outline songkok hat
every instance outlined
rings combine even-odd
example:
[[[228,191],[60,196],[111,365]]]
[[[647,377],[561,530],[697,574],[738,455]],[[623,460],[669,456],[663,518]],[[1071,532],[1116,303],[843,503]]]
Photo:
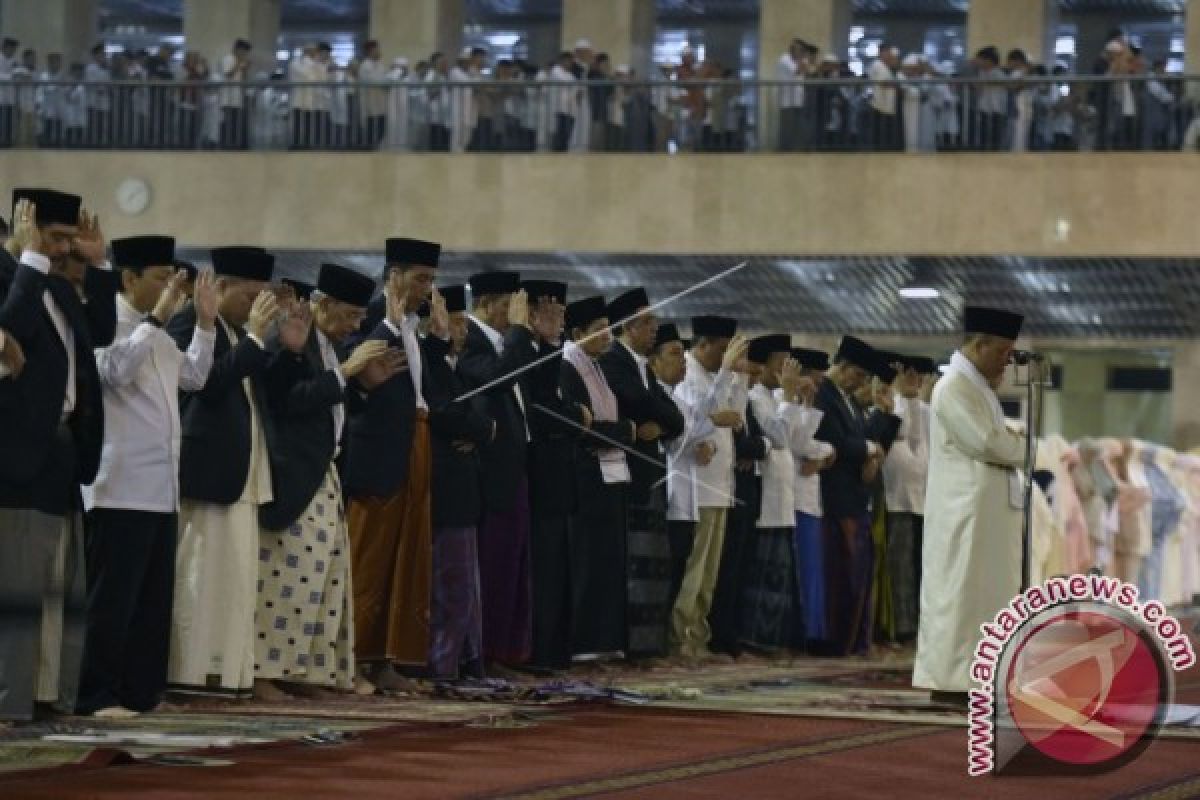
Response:
[[[416,265],[434,268],[438,267],[441,251],[441,245],[437,243],[407,238],[388,238],[385,243],[385,256],[387,265]]]
[[[598,295],[584,298],[567,305],[565,311],[565,326],[568,331],[585,328],[597,320],[606,317],[607,311],[607,305],[602,295]]]
[[[337,264],[323,263],[318,274],[317,289],[323,294],[339,301],[358,308],[366,308],[375,292],[375,281],[359,272]]]
[[[55,224],[74,226],[79,224],[79,214],[82,201],[80,196],[43,188],[16,188],[11,195],[14,208],[21,199],[27,200],[35,205],[35,223],[40,226]],[[19,223],[14,213],[13,228]]]
[[[898,363],[904,363],[906,357],[903,355],[892,351],[878,350],[877,348],[876,352],[884,364],[890,365],[894,365]]]
[[[889,354],[877,350],[874,355],[873,363],[869,365],[868,371],[886,384],[891,384],[897,378],[897,371],[892,365],[893,361],[889,358]]]
[[[869,371],[873,369],[875,362],[874,350],[867,344],[861,340],[852,336],[844,336],[841,341],[835,357],[835,361],[844,361]]]
[[[445,302],[447,311],[451,313],[466,311],[466,294],[464,285],[459,284],[439,288],[438,291],[442,296]]]
[[[682,339],[679,333],[677,326],[673,323],[664,323],[659,325],[656,334],[654,346],[656,349],[666,344],[677,341],[682,343]]]
[[[519,283],[519,289],[524,290],[531,303],[542,298],[550,298],[560,304],[565,304],[568,288],[567,284],[562,282],[546,280],[524,280]]]
[[[147,235],[112,240],[111,245],[113,262],[116,267],[136,270],[140,270],[150,267],[175,267],[175,239],[169,236]]]
[[[1016,340],[1019,336],[1024,317],[1019,314],[1005,310],[976,306],[967,306],[964,310],[964,334],[984,334],[991,335],[1008,340]]]
[[[515,293],[520,287],[520,278],[519,273],[510,271],[495,271],[478,273],[470,277],[468,284],[473,297],[477,299],[486,295],[508,294]]]
[[[292,288],[299,299],[304,300],[309,300],[316,287],[312,284],[293,278],[282,278],[281,283]]]
[[[609,303],[607,315],[611,323],[618,324],[635,316],[639,311],[650,306],[648,296],[644,289],[639,287],[628,291],[620,295]]]
[[[771,334],[755,338],[748,344],[747,357],[750,362],[757,364],[765,364],[771,354],[781,352],[790,354],[791,347],[790,334]]]
[[[231,246],[211,249],[211,255],[214,271],[217,275],[265,282],[270,281],[274,267],[274,256],[259,247]]]
[[[822,351],[805,348],[791,348],[791,357],[797,361],[805,369],[824,371],[830,368],[830,362],[828,354]]]
[[[937,366],[935,361],[931,358],[919,356],[904,356],[903,363],[905,367],[913,370],[922,375],[930,375],[937,372]]]
[[[706,315],[692,318],[691,322],[693,338],[701,336],[715,338],[732,338],[737,332],[737,320],[720,316]]]

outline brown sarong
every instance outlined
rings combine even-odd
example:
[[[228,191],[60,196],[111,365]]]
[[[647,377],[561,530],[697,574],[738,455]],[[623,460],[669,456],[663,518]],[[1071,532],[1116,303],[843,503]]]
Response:
[[[407,478],[395,494],[387,498],[369,497],[351,499],[346,510],[351,547],[356,661],[389,661],[402,664],[426,665],[429,651],[429,619],[432,563],[431,458],[429,431],[426,412],[418,410],[413,434]]]

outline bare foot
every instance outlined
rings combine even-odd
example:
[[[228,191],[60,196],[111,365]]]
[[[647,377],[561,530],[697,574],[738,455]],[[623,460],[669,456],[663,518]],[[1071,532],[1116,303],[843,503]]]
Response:
[[[418,684],[414,681],[401,675],[389,664],[380,669],[373,680],[377,688],[386,692],[415,693],[419,690]]]
[[[139,712],[119,706],[112,706],[96,710],[92,715],[94,718],[103,719],[126,720],[135,718],[139,716]]]
[[[256,679],[254,683],[254,696],[256,700],[264,702],[288,702],[292,700],[292,696],[277,686],[273,681],[260,679]]]

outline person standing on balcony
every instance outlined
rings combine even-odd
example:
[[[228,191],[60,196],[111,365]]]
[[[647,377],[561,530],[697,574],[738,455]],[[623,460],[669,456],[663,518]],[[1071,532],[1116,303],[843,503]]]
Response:
[[[39,83],[37,101],[40,117],[40,126],[39,145],[43,147],[61,147],[63,140],[63,126],[67,88],[60,83],[66,79],[62,69],[62,55],[58,53],[51,53],[47,55],[46,69],[38,74]]]
[[[559,55],[558,61],[551,69],[548,76],[549,81],[563,83],[562,88],[546,88],[552,98],[551,107],[554,113],[554,124],[551,147],[554,152],[566,152],[571,142],[574,129],[576,125],[580,98],[583,92],[575,86],[576,78],[571,69],[573,58],[571,53],[565,51]]]
[[[1014,80],[1013,96],[1015,109],[1012,134],[1011,148],[1012,152],[1024,152],[1030,149],[1030,143],[1033,125],[1035,86],[1028,85],[1023,79],[1031,73],[1032,67],[1024,51],[1015,49],[1009,52],[1007,60],[1007,71]]]
[[[219,78],[224,85],[220,93],[221,121],[219,144],[222,149],[238,150],[247,148],[246,90],[244,84],[247,79],[250,66],[251,45],[246,39],[237,39],[231,52],[222,57],[219,67]]]
[[[1004,148],[1007,132],[1009,95],[1007,86],[999,81],[1008,77],[1007,73],[1000,65],[1000,54],[996,47],[989,46],[979,50],[974,59],[978,77],[989,82],[978,85],[975,95],[978,104],[973,115],[976,120],[976,131],[975,149],[986,151],[996,151]]]
[[[92,61],[85,67],[84,80],[88,85],[86,91],[88,115],[87,136],[87,145],[91,147],[103,147],[111,145],[112,113],[111,89],[103,84],[111,83],[112,77],[104,43],[98,43],[91,50]]]
[[[16,94],[12,84],[14,72],[18,65],[16,55],[20,41],[6,37],[0,45],[0,148],[11,147],[15,139],[16,113]]]
[[[363,56],[358,68],[357,79],[362,88],[359,93],[361,100],[361,109],[365,126],[365,149],[376,150],[387,135],[387,124],[389,91],[381,86],[390,82],[389,71],[382,58],[379,43],[374,40],[368,40],[364,46]]]
[[[896,151],[902,149],[901,129],[899,116],[898,93],[895,83],[896,75],[895,71],[900,62],[898,49],[889,43],[885,43],[880,46],[878,59],[872,63],[868,71],[868,76],[872,82],[872,96],[870,102],[870,121],[866,139],[874,144],[872,149],[878,151]]]
[[[775,78],[785,83],[778,88],[779,126],[779,151],[790,152],[803,149],[803,120],[805,101],[805,92],[803,81],[808,73],[808,55],[807,44],[802,40],[798,38],[792,40],[787,50],[780,58],[776,66]]]

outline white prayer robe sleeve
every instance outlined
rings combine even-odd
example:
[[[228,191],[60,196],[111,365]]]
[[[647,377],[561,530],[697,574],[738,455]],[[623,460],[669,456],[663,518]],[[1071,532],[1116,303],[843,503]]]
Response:
[[[99,376],[103,385],[110,388],[120,388],[132,384],[136,379],[143,364],[153,351],[156,335],[161,333],[160,329],[147,322],[139,323],[127,338],[117,340],[107,347],[99,348],[95,351]]]
[[[796,408],[794,404],[775,401],[769,392],[751,391],[749,397],[749,404],[768,444],[768,449],[777,450],[783,450],[788,449],[790,439],[788,422],[784,415],[788,407]]]
[[[215,342],[215,330],[207,331],[197,327],[180,366],[179,386],[182,391],[198,391],[204,387],[213,362]]]
[[[996,422],[991,409],[979,390],[955,392],[962,402],[944,403],[934,409],[938,421],[951,443],[969,457],[995,466],[1010,467],[1023,467],[1025,456],[1025,441],[1023,436]]]

